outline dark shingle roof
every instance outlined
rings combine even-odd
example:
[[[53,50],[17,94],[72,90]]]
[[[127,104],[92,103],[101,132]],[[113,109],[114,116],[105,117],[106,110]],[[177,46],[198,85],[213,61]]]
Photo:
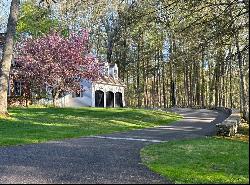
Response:
[[[120,86],[124,86],[124,87],[126,86],[124,82],[123,83],[120,79],[116,79],[112,77],[100,76],[102,77],[98,77],[100,78],[96,80],[93,82],[98,83],[112,85]]]

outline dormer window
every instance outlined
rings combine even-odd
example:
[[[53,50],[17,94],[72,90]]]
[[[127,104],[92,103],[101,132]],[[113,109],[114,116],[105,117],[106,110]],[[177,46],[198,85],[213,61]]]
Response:
[[[114,78],[117,79],[118,79],[118,67],[116,63],[114,66]]]
[[[104,76],[113,78],[118,79],[118,69],[117,64],[113,64],[105,63],[105,65],[103,69],[104,69],[103,72],[103,74]]]
[[[105,69],[105,76],[109,76],[109,68],[107,66]]]
[[[118,70],[116,68],[114,71],[114,78],[118,78]]]

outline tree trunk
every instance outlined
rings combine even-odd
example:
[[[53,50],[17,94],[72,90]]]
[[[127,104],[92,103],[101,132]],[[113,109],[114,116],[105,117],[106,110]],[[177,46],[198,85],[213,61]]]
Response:
[[[141,107],[141,101],[142,103],[141,96],[141,90],[140,75],[140,50],[141,46],[140,48],[140,43],[138,43],[138,47],[137,60],[137,67],[136,71],[137,79],[136,77],[137,81],[136,79],[137,89],[137,106],[140,107]]]
[[[206,86],[205,81],[205,73],[204,71],[205,67],[205,63],[204,50],[202,53],[202,70],[201,68],[202,72],[201,70],[202,80],[201,95],[201,105],[204,109],[205,105],[205,84]]]
[[[193,80],[192,75],[193,65],[191,61],[190,66],[189,70],[190,68],[189,73],[189,93],[188,91],[189,95],[189,105],[187,106],[192,107],[193,105],[193,93],[192,89],[194,88],[192,88],[194,84],[193,85]]]
[[[3,56],[2,60],[0,64],[0,114],[6,115],[8,114],[7,107],[7,99],[8,83],[11,65],[12,60],[13,56],[14,38],[14,37],[16,33],[16,27],[18,18],[19,10],[20,0],[12,0],[10,9],[10,13],[8,21],[6,38],[3,52]]]
[[[190,92],[189,87],[189,72],[188,74],[189,70],[188,67],[188,63],[186,60],[184,68],[185,72],[184,71],[185,75],[184,73],[185,79],[185,81],[184,79],[185,83],[184,87],[185,89],[185,93],[186,101],[185,106],[189,106],[190,105],[190,101],[189,90]]]
[[[108,41],[107,55],[107,62],[110,63],[111,63],[112,59],[113,49],[113,45],[112,41]]]
[[[56,100],[58,99],[60,92],[56,90],[58,89],[55,89],[52,91],[52,95],[53,101],[52,99],[53,103],[53,107],[56,107]]]
[[[163,102],[164,108],[167,108],[166,97],[166,89],[165,74],[165,64],[163,64],[162,77],[163,82],[162,80],[163,88]]]
[[[238,33],[235,34],[235,39],[237,51],[237,56],[239,68],[240,76],[240,110],[243,114],[243,118],[245,115],[245,106],[246,104],[244,92],[244,78],[242,66],[242,56],[240,50],[239,42]]]
[[[174,61],[173,61],[174,59],[172,55],[173,55],[174,51],[174,47],[175,43],[174,44],[174,39],[172,39],[170,43],[171,43],[170,46],[170,50],[169,52],[171,57],[170,62],[170,71],[171,75],[170,75],[171,90],[170,95],[171,93],[171,101],[172,107],[175,107],[176,105],[176,89],[175,78],[176,76],[174,68],[175,68]]]
[[[200,79],[199,81],[200,77],[200,67],[199,63],[196,62],[195,64],[196,68],[196,105],[200,105],[199,106],[201,105],[201,101],[200,88]]]
[[[230,108],[233,108],[233,93],[232,90],[233,92],[232,83],[232,60],[230,57],[229,62],[229,96]],[[230,53],[229,53],[231,56],[231,47],[230,49]]]

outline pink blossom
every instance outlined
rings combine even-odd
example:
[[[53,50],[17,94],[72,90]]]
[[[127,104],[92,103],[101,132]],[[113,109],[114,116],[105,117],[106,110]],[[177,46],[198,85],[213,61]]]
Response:
[[[19,67],[17,67],[12,70],[19,74],[19,76],[27,82],[41,88],[47,85],[57,89],[59,92],[66,91],[73,91],[80,87],[79,82],[81,78],[94,79],[98,77],[100,69],[98,60],[92,55],[86,54],[88,50],[88,33],[84,31],[78,34],[73,32],[68,38],[63,38],[60,34],[56,33],[52,33],[48,35],[35,39],[27,39],[22,42],[18,43],[17,48],[17,55],[16,60]]]

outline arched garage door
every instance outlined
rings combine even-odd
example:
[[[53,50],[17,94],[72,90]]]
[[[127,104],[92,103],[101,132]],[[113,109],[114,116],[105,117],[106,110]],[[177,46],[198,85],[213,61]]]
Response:
[[[98,89],[95,93],[95,107],[104,107],[104,92],[99,90]]]
[[[118,92],[116,93],[115,94],[115,98],[116,102],[115,100],[116,104],[116,107],[123,107],[122,94],[123,93]]]
[[[114,107],[114,93],[110,91],[109,90],[106,94],[106,107]]]

